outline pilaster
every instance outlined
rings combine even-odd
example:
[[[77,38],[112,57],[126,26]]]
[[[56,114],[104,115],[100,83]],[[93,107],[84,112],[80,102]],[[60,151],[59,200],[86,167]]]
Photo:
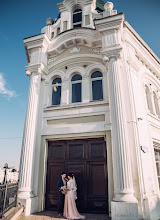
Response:
[[[85,103],[89,102],[89,101],[93,99],[90,97],[90,94],[92,94],[92,91],[90,91],[91,89],[90,82],[90,78],[87,76],[83,76],[82,85],[82,102]]]
[[[68,105],[69,103],[69,80],[65,78],[65,79],[62,80],[62,86],[61,91],[62,89],[61,94],[62,92],[61,99],[61,105]]]
[[[151,85],[150,98],[151,96],[151,101],[153,112],[153,114],[157,116],[156,107],[155,106],[155,102],[153,96],[153,89]]]

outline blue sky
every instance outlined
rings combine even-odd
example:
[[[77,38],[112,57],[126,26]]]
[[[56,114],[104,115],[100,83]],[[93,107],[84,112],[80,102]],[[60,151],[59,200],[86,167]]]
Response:
[[[24,48],[23,39],[40,33],[42,28],[44,27],[46,18],[51,17],[54,19],[58,16],[58,9],[56,4],[62,0],[0,0],[0,167],[2,167],[6,161],[11,166],[16,166],[18,169],[19,163],[24,122],[29,84],[29,80],[25,73],[24,66],[27,66],[27,61]],[[160,12],[159,14],[160,6],[160,0],[113,0],[114,6],[118,13],[123,12],[125,13],[125,18],[160,59]]]

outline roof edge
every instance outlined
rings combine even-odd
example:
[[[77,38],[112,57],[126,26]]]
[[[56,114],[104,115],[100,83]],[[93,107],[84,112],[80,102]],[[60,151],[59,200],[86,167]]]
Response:
[[[147,44],[140,36],[134,29],[127,21],[124,21],[124,24],[131,32],[137,39],[146,49],[151,55],[158,63],[159,65],[160,63],[160,59],[159,58]]]

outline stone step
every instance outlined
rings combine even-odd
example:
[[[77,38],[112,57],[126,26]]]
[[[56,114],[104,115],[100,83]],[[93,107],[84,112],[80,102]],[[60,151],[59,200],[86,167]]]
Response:
[[[14,207],[6,213],[5,214],[3,219],[8,220],[16,220],[20,215],[21,217],[21,215],[23,211],[23,207]]]

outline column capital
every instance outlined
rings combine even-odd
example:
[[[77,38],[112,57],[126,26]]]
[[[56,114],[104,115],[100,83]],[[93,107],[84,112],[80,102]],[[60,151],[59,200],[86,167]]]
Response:
[[[121,54],[122,48],[118,48],[114,49],[105,51],[102,52],[103,58],[103,62],[106,63],[107,63],[112,60],[117,60],[121,58]]]
[[[45,64],[40,63],[38,64],[30,65],[25,67],[26,73],[27,76],[31,76],[32,74],[36,75],[34,74],[39,75],[41,74],[43,80],[44,78],[45,80],[45,75],[47,75],[47,68],[43,65]]]

